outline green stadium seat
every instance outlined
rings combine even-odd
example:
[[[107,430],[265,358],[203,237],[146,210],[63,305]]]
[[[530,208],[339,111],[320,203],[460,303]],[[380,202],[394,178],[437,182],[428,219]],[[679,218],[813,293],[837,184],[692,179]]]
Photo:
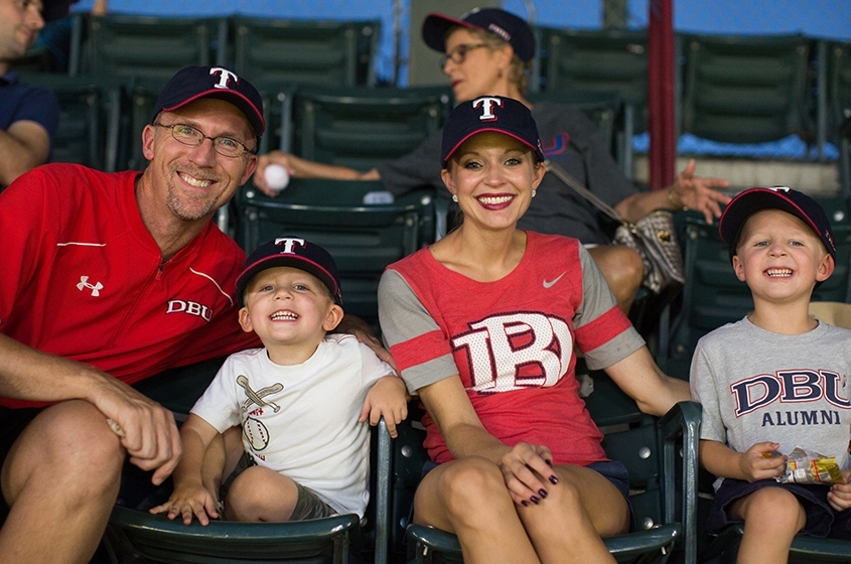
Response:
[[[377,52],[381,24],[380,20],[348,21],[277,20],[265,18],[234,16],[232,22],[234,41],[234,71],[249,78],[256,84],[272,83],[324,84],[330,86],[372,86],[375,82],[374,60]]]
[[[682,132],[717,141],[735,143],[758,143],[777,140],[793,134],[808,140],[814,139],[814,128],[809,117],[812,106],[809,96],[808,67],[811,40],[800,35],[756,36],[722,36],[690,35],[683,38],[685,56],[684,91],[681,104]]]
[[[827,84],[828,130],[830,139],[836,139],[838,131],[845,120],[851,118],[851,42],[828,42],[827,47]]]
[[[74,77],[62,74],[35,72],[25,73],[21,72],[21,81],[52,90],[59,102],[60,110],[59,126],[53,141],[51,161],[77,163],[108,172],[116,170],[117,147],[119,140],[119,126],[121,106],[121,83],[105,77]]]
[[[443,87],[377,88],[351,88],[301,87],[295,92],[294,110],[294,153],[309,160],[349,167],[365,171],[379,164],[409,154],[430,134],[439,130],[449,109],[451,97],[448,89]]]
[[[431,191],[407,194],[390,202],[381,182],[339,181],[293,178],[285,191],[275,198],[267,197],[250,184],[238,191],[236,206],[239,212],[236,242],[249,253],[262,243],[284,235],[302,237],[326,248],[334,258],[340,272],[345,312],[360,317],[377,329],[377,285],[381,274],[387,265],[413,252],[432,239],[434,231],[434,197]],[[372,197],[377,197],[377,203],[370,203]]]
[[[138,78],[158,82],[161,87],[180,69],[189,65],[223,64],[226,51],[228,26],[226,18],[204,18],[160,17],[115,14],[89,17],[83,64],[83,73],[128,78]]]
[[[586,400],[587,407],[605,435],[603,445],[611,458],[623,461],[630,473],[631,501],[635,510],[637,532],[605,539],[610,551],[620,563],[637,563],[666,562],[674,550],[689,564],[696,562],[697,441],[699,432],[700,408],[696,403],[684,402],[676,406],[662,419],[641,414],[633,401],[602,373],[594,373],[594,391]],[[419,480],[422,466],[427,458],[422,443],[425,433],[409,416],[394,444],[391,514],[391,555],[405,550],[402,539],[406,536],[408,560],[420,564],[462,563],[458,538],[446,532],[409,523],[408,511]]]
[[[618,93],[633,124],[635,133],[646,131],[647,67],[647,43],[646,30],[588,30],[535,27],[539,46],[540,90],[572,93],[579,91],[614,91]]]

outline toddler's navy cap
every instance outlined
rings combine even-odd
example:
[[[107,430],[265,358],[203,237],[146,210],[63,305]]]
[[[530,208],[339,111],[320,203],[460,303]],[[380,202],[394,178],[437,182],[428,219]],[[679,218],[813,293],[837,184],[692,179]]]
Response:
[[[330,254],[322,247],[297,237],[281,237],[260,246],[251,253],[237,279],[237,300],[240,307],[244,306],[243,296],[246,287],[251,279],[260,271],[279,266],[286,266],[303,270],[315,276],[327,286],[333,298],[334,302],[342,307],[343,302],[340,281],[336,264]]]
[[[478,133],[490,131],[506,134],[531,148],[539,161],[545,161],[536,124],[529,109],[519,101],[510,98],[494,96],[486,96],[462,103],[455,107],[449,115],[443,128],[442,147],[442,165],[444,169],[454,152],[467,140]]]
[[[535,54],[535,39],[531,28],[524,20],[513,14],[497,8],[475,8],[458,19],[437,13],[428,14],[423,22],[422,31],[423,40],[431,48],[440,52],[445,52],[445,40],[446,32],[453,26],[461,26],[474,29],[482,29],[496,34],[511,45],[516,55],[524,62],[531,61]]]
[[[726,206],[719,221],[719,235],[730,248],[730,257],[734,255],[742,227],[748,218],[755,213],[767,209],[777,209],[787,212],[800,219],[810,226],[824,244],[829,254],[836,260],[836,248],[829,219],[823,208],[810,196],[787,187],[779,186],[769,188],[757,187],[746,190],[734,197]]]
[[[265,130],[262,100],[259,93],[252,84],[224,67],[212,66],[190,66],[178,71],[169,81],[159,94],[151,119],[152,124],[160,112],[176,110],[195,100],[206,97],[222,99],[231,103],[244,113],[257,137],[261,137]]]

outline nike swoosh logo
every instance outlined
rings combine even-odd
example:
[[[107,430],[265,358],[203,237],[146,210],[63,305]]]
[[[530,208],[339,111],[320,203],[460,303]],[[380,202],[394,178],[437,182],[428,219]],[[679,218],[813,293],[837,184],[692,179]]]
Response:
[[[543,283],[543,288],[548,289],[555,285],[564,275],[567,272],[563,272],[563,273],[551,281],[548,281],[544,280]]]

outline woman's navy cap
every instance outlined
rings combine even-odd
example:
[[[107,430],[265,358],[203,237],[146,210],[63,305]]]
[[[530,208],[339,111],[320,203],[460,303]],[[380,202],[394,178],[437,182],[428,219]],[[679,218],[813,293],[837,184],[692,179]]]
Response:
[[[531,61],[535,54],[535,39],[531,28],[524,20],[513,14],[497,8],[475,8],[458,19],[437,13],[428,14],[423,22],[422,35],[424,42],[431,48],[440,52],[445,52],[445,41],[447,31],[454,26],[460,26],[475,29],[481,29],[496,34],[511,45],[516,55],[524,62]]]
[[[817,234],[832,257],[836,260],[836,248],[829,219],[823,208],[810,196],[787,187],[779,186],[769,188],[757,187],[746,190],[734,197],[726,206],[719,221],[719,233],[723,241],[729,245],[731,258],[734,254],[742,228],[747,219],[753,214],[766,209],[778,209],[789,213],[803,221]]]
[[[456,106],[449,115],[443,128],[442,147],[442,165],[445,169],[453,153],[467,140],[478,133],[489,131],[505,134],[517,140],[531,148],[539,161],[545,161],[536,124],[529,109],[519,101],[507,97],[487,96],[462,103]]]
[[[315,276],[327,286],[335,303],[342,307],[343,303],[339,276],[336,264],[331,255],[322,247],[297,237],[281,237],[260,246],[251,253],[237,279],[236,285],[237,291],[237,300],[240,307],[244,306],[244,294],[246,286],[257,273],[270,268],[284,266],[296,268],[307,272]]]
[[[177,72],[160,92],[151,119],[151,124],[155,121],[160,112],[176,110],[198,99],[208,97],[222,99],[234,105],[244,113],[257,137],[261,137],[265,130],[262,99],[255,87],[245,79],[239,77],[232,71],[220,66],[189,66]]]

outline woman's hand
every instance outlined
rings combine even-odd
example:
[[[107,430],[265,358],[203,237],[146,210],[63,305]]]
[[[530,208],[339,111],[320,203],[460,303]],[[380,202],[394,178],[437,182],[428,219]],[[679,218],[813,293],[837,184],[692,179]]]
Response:
[[[558,484],[558,479],[552,467],[552,455],[550,449],[546,446],[527,443],[518,443],[510,451],[503,455],[499,465],[507,487],[514,502],[527,507],[530,503],[537,504],[549,495],[547,488]]]
[[[685,208],[691,209],[702,213],[707,223],[712,224],[715,218],[721,216],[721,204],[727,204],[731,198],[718,190],[729,187],[729,182],[719,178],[695,176],[696,162],[692,159],[685,168],[676,178],[670,189],[673,193],[675,198],[679,200]]]

